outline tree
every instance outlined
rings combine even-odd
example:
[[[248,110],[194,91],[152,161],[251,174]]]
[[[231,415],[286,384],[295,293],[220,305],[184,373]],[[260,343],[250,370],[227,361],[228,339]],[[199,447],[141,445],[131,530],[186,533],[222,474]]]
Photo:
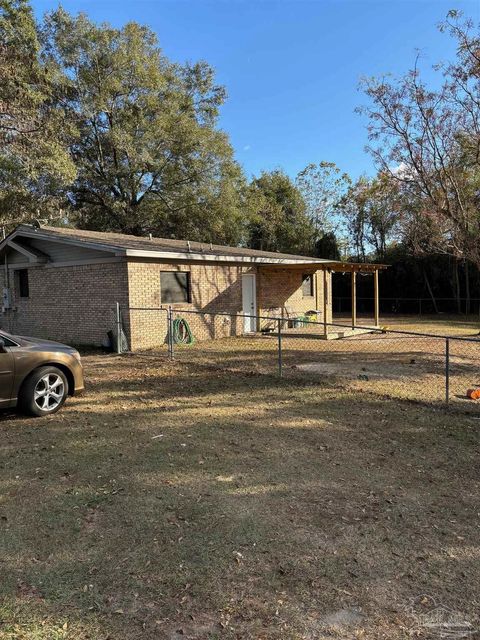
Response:
[[[329,233],[324,233],[322,237],[317,240],[315,244],[315,256],[325,259],[334,260],[341,260],[341,255],[336,236],[333,232],[327,232]]]
[[[368,184],[366,178],[362,177],[351,186],[341,201],[341,210],[345,219],[347,235],[353,256],[355,261],[365,261],[367,249],[366,246],[366,233],[367,215],[366,211],[367,203],[367,197],[366,193]]]
[[[207,241],[236,242],[242,235],[241,197],[243,184],[242,172],[235,162],[227,136],[216,128],[218,111],[225,98],[225,90],[215,83],[213,70],[204,62],[184,66],[172,63],[162,55],[155,35],[146,27],[130,22],[119,30],[107,24],[97,25],[83,15],[72,17],[60,8],[47,17],[43,40],[46,60],[68,83],[65,104],[67,111],[77,124],[79,134],[71,146],[71,154],[79,173],[68,194],[79,224],[89,228],[139,234],[149,233]]]
[[[279,170],[269,172],[263,172],[260,177],[254,178],[249,187],[248,199],[249,221],[249,234],[248,245],[253,248],[263,250],[312,255],[314,246],[314,229],[306,213],[306,206],[301,194],[292,182],[289,177]]]
[[[384,261],[388,244],[397,236],[399,223],[403,212],[403,203],[397,185],[390,180],[385,174],[380,174],[373,179],[362,177],[350,187],[341,202],[341,210],[345,220],[348,236],[354,257],[358,261],[365,261],[368,254],[373,251],[374,259]]]
[[[40,57],[41,50],[36,25],[31,8],[26,0],[0,0],[0,222],[12,225],[26,218],[58,216],[63,188],[75,178],[75,168],[68,152],[68,140],[72,130],[61,104],[61,88],[55,75],[50,68],[43,63]]]
[[[467,258],[480,268],[480,244],[478,240],[480,229],[479,191],[480,181],[480,39],[471,22],[462,23],[459,13],[452,11],[442,27],[458,40],[458,56],[455,62],[443,67],[444,81],[442,87],[436,91],[429,89],[421,79],[417,61],[413,69],[398,81],[386,78],[365,80],[364,88],[372,103],[364,110],[370,119],[369,134],[372,144],[370,150],[382,171],[396,183],[406,201],[413,202],[411,219],[405,221],[415,233],[416,240],[430,251],[443,252],[459,258]]]
[[[335,231],[338,225],[339,203],[352,181],[346,173],[342,173],[335,163],[322,161],[318,164],[309,163],[298,175],[296,179],[296,185],[305,200],[307,214],[312,222],[315,232],[315,241],[319,240],[324,234]]]

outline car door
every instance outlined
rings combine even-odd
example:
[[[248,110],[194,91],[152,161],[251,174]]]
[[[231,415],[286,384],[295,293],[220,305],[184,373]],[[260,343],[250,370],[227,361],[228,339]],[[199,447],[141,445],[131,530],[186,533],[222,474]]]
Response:
[[[14,359],[10,347],[4,345],[2,353],[0,351],[0,406],[8,405],[11,401],[14,378]]]

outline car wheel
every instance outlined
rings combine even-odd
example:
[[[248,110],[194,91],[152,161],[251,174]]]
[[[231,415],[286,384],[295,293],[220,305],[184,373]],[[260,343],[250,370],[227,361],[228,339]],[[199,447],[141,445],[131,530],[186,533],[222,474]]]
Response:
[[[47,366],[36,369],[25,381],[22,387],[19,398],[19,408],[25,413],[36,416],[44,416],[52,414],[59,410],[64,403],[68,394],[68,382],[64,373],[58,368],[51,366]]]

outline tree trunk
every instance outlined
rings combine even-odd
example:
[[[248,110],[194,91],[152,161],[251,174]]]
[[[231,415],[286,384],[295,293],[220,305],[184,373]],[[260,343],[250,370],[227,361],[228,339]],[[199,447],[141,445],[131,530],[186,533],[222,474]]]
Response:
[[[431,298],[435,313],[438,314],[438,310],[437,303],[432,290],[427,274],[425,268],[423,268],[423,273],[426,286],[429,294]]]
[[[471,303],[470,300],[470,291],[469,268],[469,264],[468,260],[465,260],[465,267],[464,271],[465,281],[465,314],[468,315],[470,314]]]
[[[460,290],[459,265],[458,260],[455,259],[454,264],[455,289],[455,293],[457,308],[457,313],[460,314],[462,313],[461,301]]]

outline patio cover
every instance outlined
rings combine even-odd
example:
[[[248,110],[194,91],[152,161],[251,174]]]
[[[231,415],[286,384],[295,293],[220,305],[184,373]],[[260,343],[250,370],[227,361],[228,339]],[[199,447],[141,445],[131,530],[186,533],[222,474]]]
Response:
[[[297,261],[293,264],[273,264],[263,265],[259,268],[265,268],[279,270],[301,270],[304,272],[315,272],[319,270],[323,270],[323,287],[324,291],[323,302],[324,306],[323,310],[324,326],[325,334],[327,331],[327,323],[328,287],[327,274],[331,272],[351,273],[351,305],[352,309],[351,324],[353,329],[357,327],[357,312],[356,277],[357,273],[372,273],[374,277],[374,326],[379,328],[379,285],[378,274],[380,270],[385,270],[389,266],[384,264],[364,263],[356,263],[337,261],[330,261],[322,259],[317,262],[304,261],[306,262]],[[318,291],[318,285],[315,290]]]

